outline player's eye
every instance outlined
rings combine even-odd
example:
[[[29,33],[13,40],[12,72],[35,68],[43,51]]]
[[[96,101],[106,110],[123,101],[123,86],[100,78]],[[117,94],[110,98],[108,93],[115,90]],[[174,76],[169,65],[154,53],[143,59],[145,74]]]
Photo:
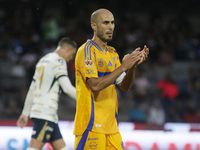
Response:
[[[103,24],[108,24],[110,22],[108,21],[104,21]]]

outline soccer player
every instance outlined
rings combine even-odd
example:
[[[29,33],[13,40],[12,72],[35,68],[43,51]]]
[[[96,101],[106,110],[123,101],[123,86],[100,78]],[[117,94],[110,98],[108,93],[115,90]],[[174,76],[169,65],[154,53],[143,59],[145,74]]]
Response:
[[[73,56],[76,52],[77,48],[77,44],[72,40],[65,37],[60,40],[58,44],[57,49],[53,52],[46,55],[40,59],[36,66],[35,75],[34,73],[33,79],[28,92],[26,98],[24,106],[22,113],[17,122],[17,125],[22,128],[27,125],[29,115],[34,124],[33,128],[32,137],[29,146],[26,150],[39,150],[43,147],[46,142],[50,142],[53,148],[57,150],[67,150],[67,148],[60,132],[58,124],[58,117],[57,112],[58,106],[59,96],[61,92],[61,88],[67,94],[74,99],[76,99],[76,90],[69,80],[68,75],[67,67],[66,63],[73,58]]]
[[[139,47],[130,54],[125,55],[121,64],[119,58],[119,57],[115,48],[107,45],[107,42],[111,41],[112,39],[115,23],[113,15],[108,9],[100,9],[91,14],[91,25],[94,34],[92,39],[90,39],[78,49],[75,60],[76,78],[76,111],[74,127],[75,141],[75,150],[87,150],[91,149],[100,150],[121,150],[125,148],[118,128],[118,104],[117,99],[116,84],[124,91],[128,91],[131,87],[133,83],[135,75],[136,66],[144,61],[149,53],[149,49],[145,46],[141,52]]]

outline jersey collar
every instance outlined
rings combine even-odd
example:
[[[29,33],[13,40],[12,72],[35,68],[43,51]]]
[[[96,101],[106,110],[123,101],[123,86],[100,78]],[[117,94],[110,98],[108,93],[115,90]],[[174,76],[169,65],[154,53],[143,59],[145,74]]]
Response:
[[[100,51],[104,52],[99,46],[97,43],[90,39],[88,41],[92,42],[93,45]],[[108,50],[107,49],[107,45],[106,48],[106,53]]]

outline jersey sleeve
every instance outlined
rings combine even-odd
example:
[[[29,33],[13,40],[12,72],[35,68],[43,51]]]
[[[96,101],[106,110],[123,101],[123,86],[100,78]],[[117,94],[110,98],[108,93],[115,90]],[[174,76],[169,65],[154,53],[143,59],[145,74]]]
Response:
[[[33,79],[30,86],[27,94],[26,97],[23,110],[22,113],[23,115],[28,116],[29,116],[30,111],[31,107],[34,97],[34,92],[35,84],[35,80]]]
[[[77,60],[78,65],[80,73],[81,73],[85,81],[86,81],[86,78],[90,78],[93,77],[98,78],[98,73],[97,69],[95,49],[94,49],[89,45],[91,44],[86,45],[84,46],[84,50],[83,48],[78,55]]]
[[[118,68],[121,64],[118,53],[116,52],[116,68]],[[116,51],[116,50],[115,50]]]
[[[65,60],[61,58],[58,58],[54,60],[52,64],[52,68],[55,78],[58,79],[63,76],[68,76],[67,66]]]
[[[68,77],[62,76],[62,77],[58,79],[58,81],[65,94],[69,95],[69,96],[75,100],[76,100],[76,89],[75,88],[71,83],[70,79]]]

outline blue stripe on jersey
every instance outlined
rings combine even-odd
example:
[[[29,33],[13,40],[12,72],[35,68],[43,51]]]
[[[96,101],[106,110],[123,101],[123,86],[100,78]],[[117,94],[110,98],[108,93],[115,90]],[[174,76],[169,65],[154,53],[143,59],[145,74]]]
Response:
[[[80,141],[79,142],[78,146],[77,146],[76,150],[84,150],[85,145],[88,135],[89,131],[87,129],[83,134]]]
[[[92,48],[93,44],[91,44],[89,49],[90,53],[90,61],[91,59],[91,46]]]
[[[114,49],[112,47],[111,50],[112,50],[116,53],[118,52]]]
[[[96,63],[96,54],[94,50],[94,53],[95,61]]]
[[[115,117],[117,121],[117,124],[119,124],[119,120],[117,112],[115,112]]]
[[[99,46],[99,45],[92,40],[90,40],[98,50],[103,51]]]
[[[84,48],[85,59],[91,59],[91,47],[93,46],[92,42],[88,41]]]
[[[103,51],[99,46],[97,43],[92,40],[91,41],[98,50]],[[108,51],[107,46],[105,50],[107,52]]]
[[[86,60],[87,52],[86,54],[86,49],[87,45],[91,42],[88,41],[84,47],[84,51],[85,57]]]
[[[98,77],[102,77],[107,75],[111,73],[112,72],[98,72]],[[115,80],[111,85],[115,84],[116,82]]]
[[[87,59],[89,60],[90,59],[91,61],[91,46],[93,45],[90,41],[90,43],[87,47]]]
[[[91,95],[91,115],[89,123],[87,127],[87,130],[91,131],[93,127],[94,121],[94,103],[92,93]]]
[[[83,150],[88,136],[89,131],[91,131],[93,127],[94,123],[94,103],[93,98],[91,93],[91,105],[92,103],[91,108],[91,115],[89,123],[87,127],[87,128],[83,134],[79,143],[76,149],[77,150]]]
[[[89,54],[88,53],[88,47],[89,47],[91,43],[88,45],[87,46],[87,50],[86,59],[90,59],[88,57]]]

